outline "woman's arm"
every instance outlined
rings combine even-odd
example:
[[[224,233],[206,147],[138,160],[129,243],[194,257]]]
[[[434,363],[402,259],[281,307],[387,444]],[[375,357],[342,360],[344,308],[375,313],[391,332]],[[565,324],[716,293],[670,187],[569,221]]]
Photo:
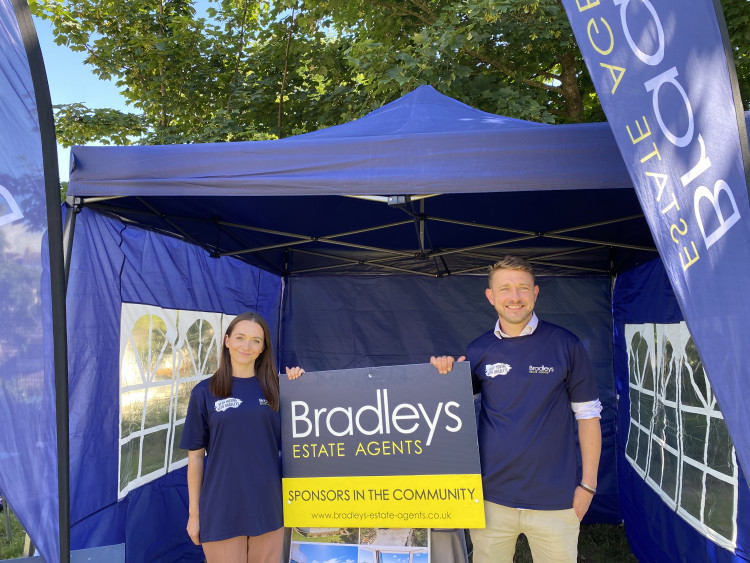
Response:
[[[199,503],[202,486],[204,467],[205,447],[197,450],[189,450],[188,455],[187,479],[189,498],[189,517],[186,529],[191,539],[196,545],[200,545]]]

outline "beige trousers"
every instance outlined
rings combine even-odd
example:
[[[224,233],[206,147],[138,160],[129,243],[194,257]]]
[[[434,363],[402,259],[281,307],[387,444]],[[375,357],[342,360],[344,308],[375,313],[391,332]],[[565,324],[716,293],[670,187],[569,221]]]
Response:
[[[573,509],[561,510],[522,510],[484,501],[486,526],[482,529],[474,529],[470,530],[473,547],[473,563],[512,563],[518,537],[522,532],[527,537],[534,563],[575,563],[577,559],[577,546],[580,523]]]

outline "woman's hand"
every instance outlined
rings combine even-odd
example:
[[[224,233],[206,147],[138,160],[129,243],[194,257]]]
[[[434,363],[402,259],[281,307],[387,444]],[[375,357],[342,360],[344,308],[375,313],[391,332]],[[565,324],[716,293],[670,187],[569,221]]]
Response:
[[[291,368],[287,366],[285,369],[288,379],[292,380],[296,379],[306,372],[300,367],[296,366]]]
[[[186,529],[191,539],[195,545],[200,545],[200,529],[199,518],[197,514],[191,514],[189,517]]]

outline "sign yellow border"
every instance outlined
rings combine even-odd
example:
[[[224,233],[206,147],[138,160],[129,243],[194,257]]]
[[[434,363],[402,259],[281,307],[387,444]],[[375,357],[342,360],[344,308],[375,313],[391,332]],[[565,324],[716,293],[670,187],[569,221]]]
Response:
[[[295,478],[283,478],[284,512],[284,526],[318,526],[399,527],[418,528],[423,527],[484,528],[484,512],[481,477],[477,474],[466,475],[414,475]]]

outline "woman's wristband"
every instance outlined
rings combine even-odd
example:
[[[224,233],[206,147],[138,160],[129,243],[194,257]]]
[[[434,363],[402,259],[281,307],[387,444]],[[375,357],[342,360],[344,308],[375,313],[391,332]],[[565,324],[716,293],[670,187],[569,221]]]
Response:
[[[596,489],[590,486],[583,482],[580,482],[578,486],[582,488],[584,490],[588,492],[593,495],[595,495],[597,491],[596,490]]]

